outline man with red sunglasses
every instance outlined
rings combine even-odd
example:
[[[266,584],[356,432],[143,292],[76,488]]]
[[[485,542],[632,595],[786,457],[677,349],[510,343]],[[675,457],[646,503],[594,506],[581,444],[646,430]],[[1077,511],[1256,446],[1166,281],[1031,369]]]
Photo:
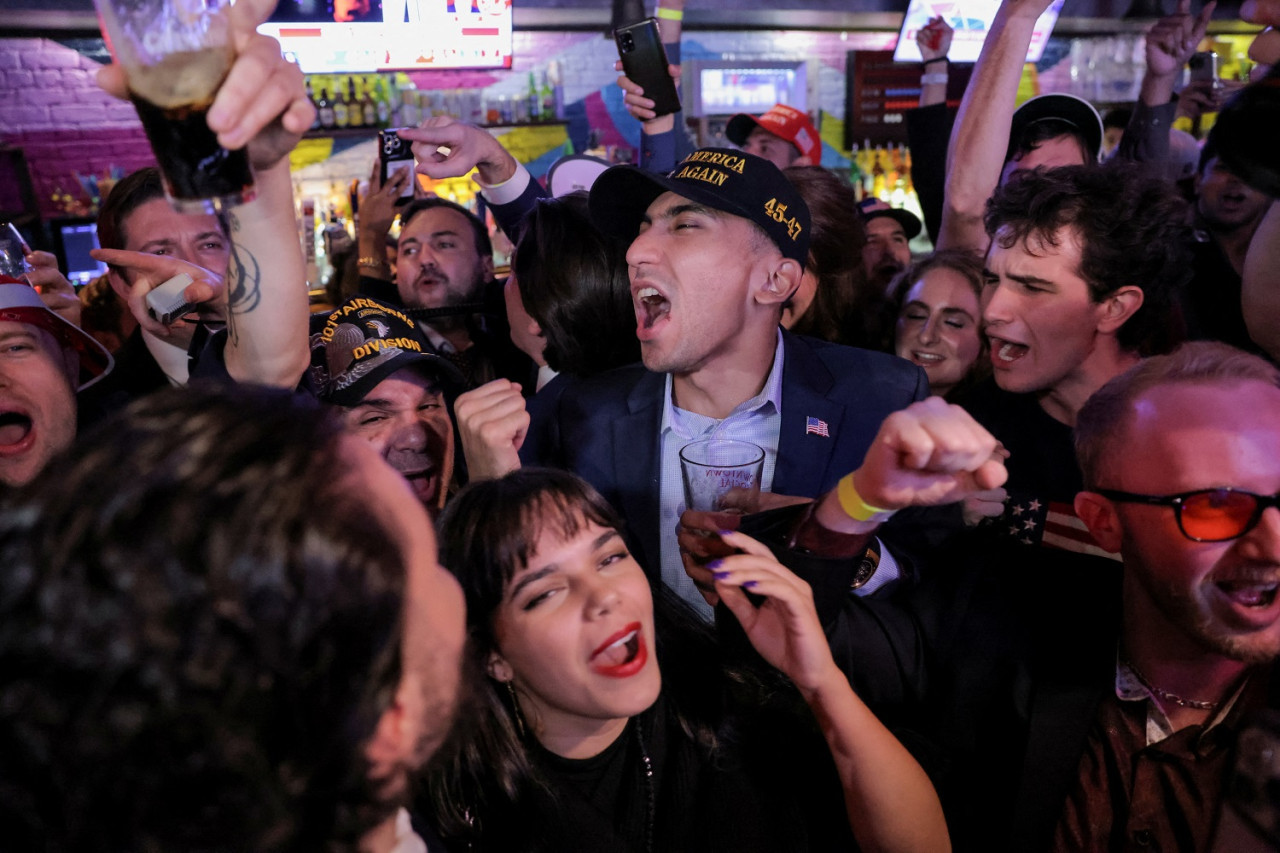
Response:
[[[1243,747],[1242,733],[1263,709],[1280,709],[1280,371],[1275,365],[1221,343],[1198,342],[1136,364],[1094,393],[1079,411],[1074,437],[1085,488],[1075,498],[1075,511],[1101,546],[1121,555],[1123,566],[1101,560],[1064,571],[1042,561],[992,562],[989,555],[951,552],[946,572],[936,572],[899,602],[868,601],[843,592],[839,561],[815,559],[857,553],[861,539],[896,508],[932,502],[929,494],[982,488],[994,439],[937,415],[914,432],[930,438],[923,450],[900,442],[889,458],[872,456],[836,490],[821,498],[792,535],[788,562],[810,581],[836,660],[864,699],[910,746],[937,786],[956,850],[1208,850],[1221,825],[1233,753],[1257,764],[1260,751]]]
[[[1171,733],[1191,725],[1209,728],[1250,692],[1254,668],[1280,657],[1280,385],[1280,369],[1223,345],[1188,345],[1173,356],[1149,360],[1105,386],[1086,403],[1076,425],[1076,446],[1087,489],[1075,497],[1076,512],[1103,546],[1121,552],[1124,564],[1118,679],[1127,678],[1133,691],[1150,699],[1150,713]]]

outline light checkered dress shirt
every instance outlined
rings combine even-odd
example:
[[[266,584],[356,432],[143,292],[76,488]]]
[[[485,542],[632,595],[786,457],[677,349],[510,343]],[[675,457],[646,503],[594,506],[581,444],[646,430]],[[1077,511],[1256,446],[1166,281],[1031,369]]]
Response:
[[[784,348],[779,330],[771,370],[760,393],[739,405],[722,421],[677,408],[672,401],[672,376],[667,374],[661,425],[660,536],[661,575],[663,582],[710,620],[713,612],[685,572],[679,553],[676,532],[679,519],[685,508],[679,451],[693,441],[712,438],[746,441],[761,446],[765,452],[761,491],[771,491],[781,426],[782,384]]]

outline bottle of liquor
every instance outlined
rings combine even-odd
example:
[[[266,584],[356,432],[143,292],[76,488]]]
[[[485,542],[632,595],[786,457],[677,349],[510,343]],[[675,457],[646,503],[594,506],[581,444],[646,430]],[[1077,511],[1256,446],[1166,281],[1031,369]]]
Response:
[[[890,201],[889,196],[885,166],[885,152],[882,146],[877,145],[875,149],[875,160],[872,169],[872,195],[886,202]]]
[[[527,109],[529,122],[535,122],[541,120],[541,101],[536,81],[534,72],[530,71],[528,75]]]
[[[319,105],[314,95],[309,77],[304,83],[306,96],[317,109],[316,115],[312,123],[310,130],[315,130],[320,128],[321,124],[319,112]]]
[[[354,77],[348,77],[347,84],[347,100],[349,111],[349,121],[348,126],[352,128],[359,128],[365,126],[362,103],[358,94]]]
[[[380,74],[377,78],[375,86],[375,107],[378,126],[385,128],[390,126],[391,112],[391,108],[384,78]]]
[[[350,105],[344,92],[340,81],[335,81],[334,85],[335,93],[334,113],[335,119],[335,128],[344,129],[350,127]]]
[[[542,76],[542,84],[539,91],[541,103],[540,115],[543,121],[552,121],[558,118],[557,114],[554,89],[550,83],[548,72],[544,72]]]
[[[850,155],[850,168],[849,179],[855,193],[855,197],[857,201],[862,201],[863,183],[863,174],[860,165],[861,153],[857,144],[854,143]]]
[[[379,126],[379,120],[377,108],[371,93],[371,86],[367,78],[364,80],[363,93],[360,101],[362,110],[362,122],[363,126],[372,128]]]
[[[320,96],[316,103],[317,107],[318,118],[321,128],[328,130],[333,129],[336,125],[336,116],[335,107],[328,97],[326,89],[320,88]]]

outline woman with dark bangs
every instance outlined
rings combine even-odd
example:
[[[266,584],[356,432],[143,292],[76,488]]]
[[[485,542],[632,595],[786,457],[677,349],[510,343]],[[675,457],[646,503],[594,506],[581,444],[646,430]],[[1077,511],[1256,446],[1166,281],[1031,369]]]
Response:
[[[476,703],[428,772],[419,810],[453,851],[815,851],[861,849],[940,851],[950,847],[938,799],[920,767],[855,695],[833,661],[807,586],[774,560],[767,548],[740,533],[721,534],[738,553],[715,564],[717,591],[761,656],[786,675],[724,665],[712,632],[665,587],[655,589],[623,543],[620,518],[587,483],[566,472],[527,468],[465,489],[441,518],[441,561],[458,575],[467,599],[471,667],[478,685]]]

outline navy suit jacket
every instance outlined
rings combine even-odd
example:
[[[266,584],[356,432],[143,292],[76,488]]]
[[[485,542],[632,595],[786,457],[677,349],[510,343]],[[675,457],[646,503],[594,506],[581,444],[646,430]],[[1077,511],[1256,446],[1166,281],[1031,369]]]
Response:
[[[924,371],[897,357],[784,333],[781,429],[772,492],[813,498],[833,488],[841,477],[858,467],[885,416],[929,395]],[[618,510],[627,523],[632,545],[644,566],[656,577],[659,570],[661,445],[660,432],[666,376],[635,364],[577,382],[564,389],[551,412],[533,422],[523,462],[565,468],[585,478]],[[826,422],[830,438],[805,433],[809,416]]]

